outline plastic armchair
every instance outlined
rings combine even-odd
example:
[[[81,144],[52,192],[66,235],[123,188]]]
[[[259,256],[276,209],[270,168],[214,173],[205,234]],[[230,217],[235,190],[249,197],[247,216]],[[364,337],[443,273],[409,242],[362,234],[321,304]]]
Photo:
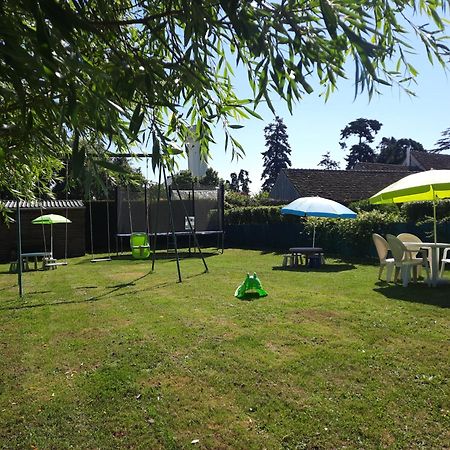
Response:
[[[394,280],[395,282],[401,273],[402,283],[405,288],[409,284],[411,271],[413,271],[413,277],[414,281],[417,281],[417,268],[422,265],[426,267],[427,279],[429,283],[429,266],[428,259],[424,257],[422,258],[413,258],[408,250],[401,240],[392,235],[388,234],[386,238],[393,256],[395,263],[395,271]]]
[[[411,233],[401,233],[396,237],[403,243],[407,243],[405,242],[413,243],[422,244],[423,242],[419,237]],[[417,258],[419,251],[423,256],[423,252],[426,252],[428,260],[430,261],[430,257],[428,254],[427,250],[422,250],[414,251],[410,251],[411,258]],[[419,266],[418,272],[418,276],[422,275],[421,274],[421,267]]]
[[[392,273],[395,263],[394,258],[387,258],[389,247],[387,242],[381,235],[374,233],[372,236],[378,255],[380,261],[380,265],[378,277],[380,281],[384,267],[387,267],[386,280],[388,282],[390,282]]]
[[[443,255],[441,260],[440,277],[441,278],[442,278],[444,273],[445,268],[445,264],[450,264],[450,258],[448,254],[448,253],[450,250],[450,248],[446,247],[443,253]]]

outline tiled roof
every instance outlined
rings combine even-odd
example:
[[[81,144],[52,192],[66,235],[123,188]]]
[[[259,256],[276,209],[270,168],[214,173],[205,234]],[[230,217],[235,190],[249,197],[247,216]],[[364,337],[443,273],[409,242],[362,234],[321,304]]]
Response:
[[[368,162],[357,162],[353,170],[374,171],[381,171],[408,172],[412,170],[408,167],[403,165],[397,164],[374,163]]]
[[[368,198],[390,184],[406,176],[404,172],[386,171],[339,170],[294,169],[284,169],[285,175],[298,192],[298,196],[319,196],[332,199],[341,203],[347,204],[351,202]]]
[[[422,170],[439,169],[450,169],[450,155],[446,154],[433,153],[427,152],[412,151],[411,156],[418,162],[420,167]]]
[[[22,201],[19,202],[19,206],[24,209],[62,209],[77,209],[85,207],[81,200],[48,200],[46,201],[36,201],[32,202]],[[16,200],[0,200],[0,203],[4,205],[7,209],[16,209]]]

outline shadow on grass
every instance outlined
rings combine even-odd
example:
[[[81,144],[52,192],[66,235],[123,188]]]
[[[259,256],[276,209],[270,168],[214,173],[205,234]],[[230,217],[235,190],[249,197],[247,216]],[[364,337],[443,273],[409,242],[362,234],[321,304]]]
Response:
[[[137,262],[144,261],[151,263],[152,261],[152,257],[145,259],[137,259],[133,258],[131,254],[127,253],[128,254],[116,255],[111,256],[111,261],[133,261]],[[157,252],[155,258],[156,261],[161,260],[175,260],[176,256],[175,252]],[[190,254],[188,251],[179,251],[178,254],[180,259],[189,258],[201,258],[200,253],[192,251]],[[212,252],[206,252],[202,251],[203,258],[207,258],[219,255],[222,253]],[[83,264],[91,261],[87,260],[79,263],[79,264]]]
[[[386,282],[381,281],[376,283],[377,287],[372,290],[390,299],[437,306],[444,308],[450,308],[450,285],[444,286],[431,287],[424,283],[410,284],[406,287],[404,287],[400,284],[389,284]]]
[[[250,293],[246,293],[242,298],[238,298],[238,300],[243,301],[251,302],[252,301],[266,298],[268,296],[262,296],[255,292],[248,292]]]
[[[120,297],[127,294],[137,294],[139,290],[123,292],[119,292],[123,289],[128,287],[135,286],[137,282],[154,273],[150,271],[145,274],[129,282],[120,284],[113,286],[107,286],[108,291],[82,300],[61,301],[55,302],[41,303],[29,305],[23,304],[19,306],[12,306],[0,307],[0,310],[14,310],[29,309],[50,306],[57,306],[75,304],[79,304],[99,301],[108,297]],[[145,289],[147,292],[154,289],[158,289],[170,285],[171,281],[167,281]],[[39,294],[45,294],[53,291],[34,291],[26,294],[28,296]],[[196,274],[184,277],[184,279],[189,279],[197,277],[208,272],[204,271],[203,272]],[[85,287],[77,287],[74,289],[94,289],[98,286],[87,286]]]
[[[325,264],[320,267],[316,268],[311,268],[304,265],[291,267],[289,266],[273,266],[271,270],[281,271],[298,272],[311,273],[309,272],[326,273],[334,273],[353,270],[357,268],[352,264]]]

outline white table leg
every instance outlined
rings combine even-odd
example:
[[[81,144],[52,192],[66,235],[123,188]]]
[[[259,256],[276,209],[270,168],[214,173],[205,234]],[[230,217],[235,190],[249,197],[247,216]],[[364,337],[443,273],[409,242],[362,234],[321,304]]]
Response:
[[[431,250],[431,286],[436,287],[438,281],[439,261],[439,248],[437,247],[432,247]]]

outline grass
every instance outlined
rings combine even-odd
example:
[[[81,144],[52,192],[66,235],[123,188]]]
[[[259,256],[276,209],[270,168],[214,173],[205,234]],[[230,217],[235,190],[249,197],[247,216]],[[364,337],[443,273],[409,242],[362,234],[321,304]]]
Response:
[[[202,448],[207,449],[310,449],[449,448],[450,437],[449,372],[450,287],[429,288],[419,284],[405,288],[376,282],[378,269],[375,265],[333,261],[322,269],[294,271],[273,270],[281,261],[281,255],[254,251],[226,250],[224,255],[211,255],[206,259],[211,271],[205,275],[200,259],[192,258],[182,260],[183,282],[178,284],[174,260],[158,259],[155,273],[149,273],[149,262],[120,259],[110,262],[90,264],[87,257],[71,260],[69,266],[52,271],[26,272],[24,299],[17,297],[17,277],[6,273],[9,266],[0,264],[0,444],[1,448],[131,448],[154,449]],[[257,272],[269,297],[240,302],[232,296],[247,271]]]

